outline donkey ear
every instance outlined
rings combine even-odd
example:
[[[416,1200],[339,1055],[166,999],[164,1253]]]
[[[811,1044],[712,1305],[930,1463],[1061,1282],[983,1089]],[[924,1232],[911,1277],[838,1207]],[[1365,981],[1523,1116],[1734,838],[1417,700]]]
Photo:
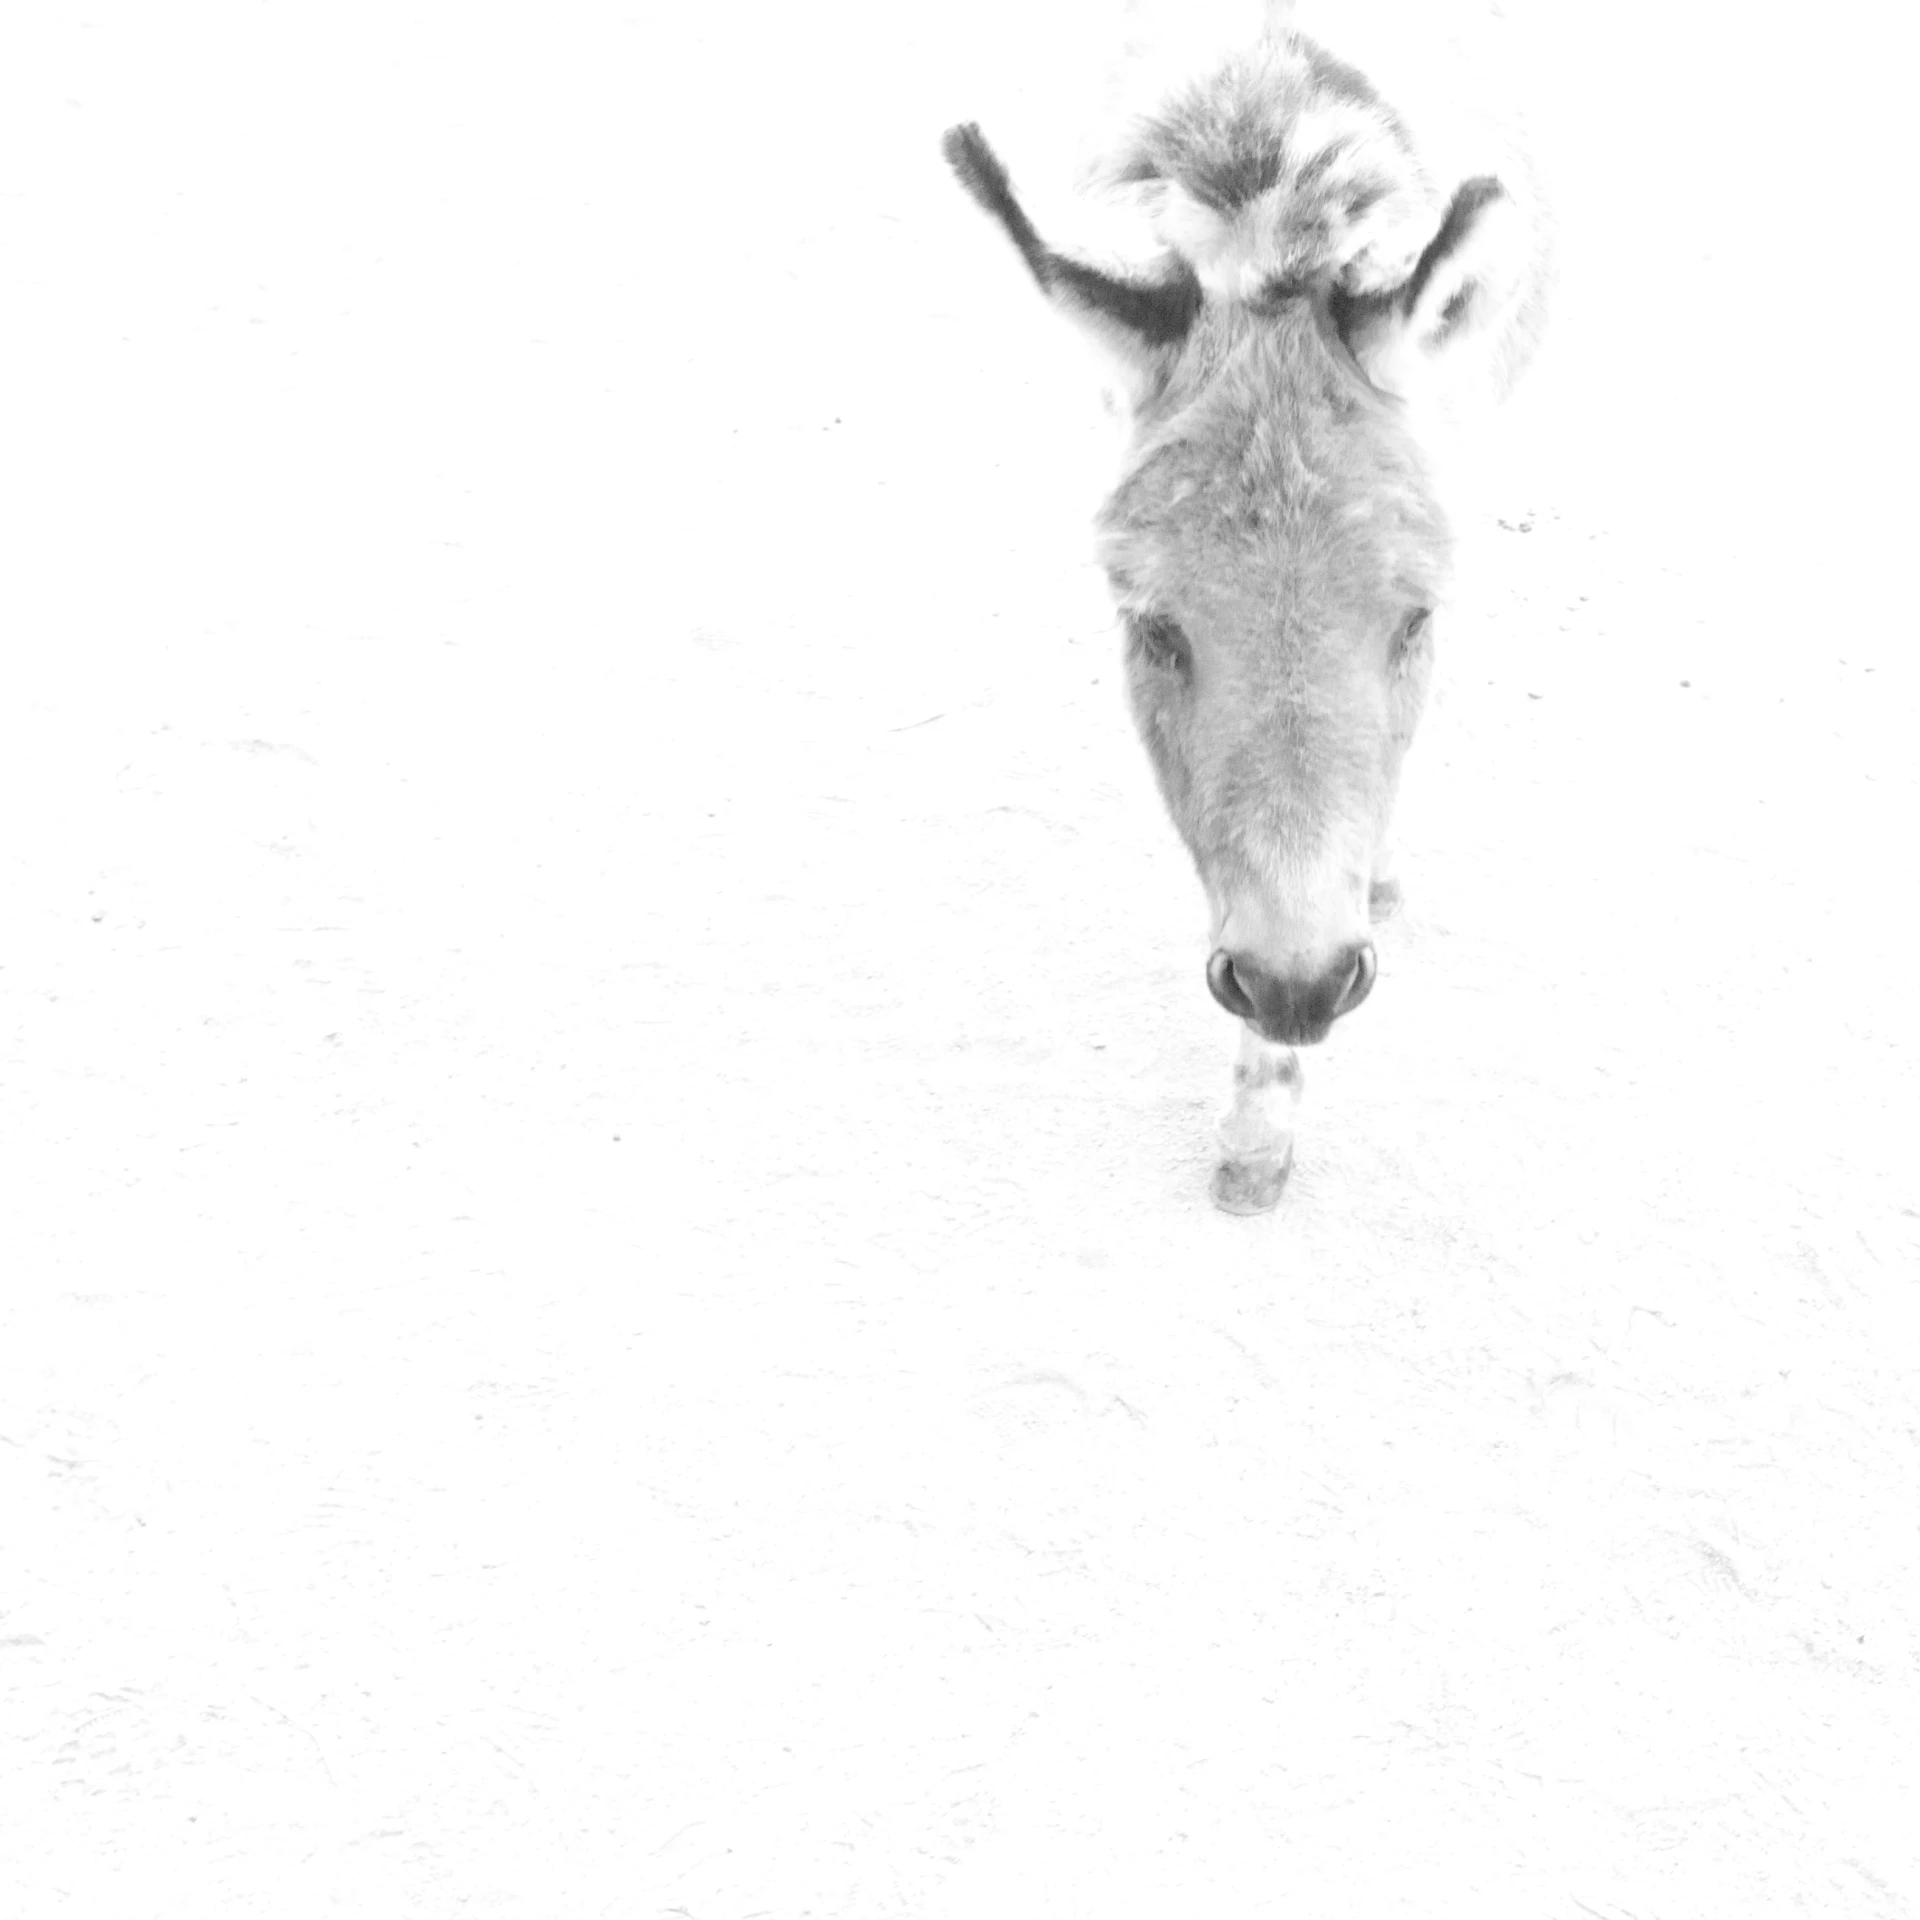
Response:
[[[1463,182],[1405,284],[1387,295],[1335,296],[1334,307],[1342,335],[1369,379],[1383,390],[1407,398],[1437,388],[1452,391],[1486,382],[1502,392],[1510,379],[1516,313],[1530,291],[1538,248],[1523,210],[1496,178],[1481,176]]]
[[[943,153],[967,192],[1007,233],[1043,292],[1068,314],[1084,323],[1131,364],[1142,369],[1158,364],[1184,340],[1202,305],[1202,289],[1190,266],[1171,256],[1158,276],[1137,278],[1108,272],[1053,250],[1042,241],[1013,192],[1007,171],[976,125],[970,123],[949,128],[942,141]]]

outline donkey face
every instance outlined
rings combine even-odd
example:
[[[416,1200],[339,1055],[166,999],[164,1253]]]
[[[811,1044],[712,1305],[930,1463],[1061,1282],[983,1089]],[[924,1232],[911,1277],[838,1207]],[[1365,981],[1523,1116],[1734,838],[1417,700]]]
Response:
[[[1271,1041],[1315,1042],[1369,991],[1375,974],[1368,931],[1402,759],[1423,706],[1430,671],[1430,617],[1444,584],[1448,534],[1424,469],[1391,404],[1368,385],[1341,344],[1325,306],[1302,294],[1261,312],[1221,306],[1202,313],[1162,386],[1142,397],[1131,464],[1101,515],[1102,549],[1125,623],[1130,701],[1171,815],[1196,862],[1212,908],[1213,957],[1207,973],[1214,997]]]
[[[1212,908],[1211,992],[1265,1041],[1313,1043],[1372,989],[1371,908],[1389,896],[1382,855],[1403,757],[1423,706],[1430,670],[1430,619],[1445,581],[1449,534],[1403,404],[1433,368],[1489,346],[1498,361],[1527,290],[1504,266],[1498,181],[1476,177],[1445,198],[1414,159],[1399,123],[1357,75],[1298,39],[1270,46],[1150,122],[1116,174],[1153,194],[1167,251],[1153,272],[1118,276],[1056,252],[1039,239],[977,127],[953,128],[945,152],[966,188],[1005,228],[1045,293],[1107,341],[1125,373],[1134,429],[1126,467],[1099,520],[1103,554],[1126,627],[1130,700],[1171,814],[1196,862]]]

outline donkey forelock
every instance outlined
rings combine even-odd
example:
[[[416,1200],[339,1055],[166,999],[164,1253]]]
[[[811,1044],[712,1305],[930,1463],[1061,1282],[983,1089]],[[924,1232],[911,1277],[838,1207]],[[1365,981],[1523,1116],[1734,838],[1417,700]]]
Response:
[[[1354,292],[1382,289],[1403,279],[1438,218],[1434,195],[1399,118],[1360,74],[1301,35],[1263,42],[1178,94],[1144,121],[1108,171],[1116,184],[1150,188],[1162,237],[1193,269],[1210,292],[1229,298],[1258,298],[1267,285],[1341,285]]]

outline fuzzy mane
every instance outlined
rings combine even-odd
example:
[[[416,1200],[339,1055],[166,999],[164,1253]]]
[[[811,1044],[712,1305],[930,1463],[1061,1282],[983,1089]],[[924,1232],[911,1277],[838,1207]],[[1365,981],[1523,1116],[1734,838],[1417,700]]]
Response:
[[[1380,292],[1405,282],[1445,211],[1440,193],[1419,164],[1399,118],[1359,73],[1298,33],[1286,33],[1234,58],[1207,80],[1184,90],[1139,124],[1108,171],[1112,184],[1142,190],[1163,243],[1190,265],[1210,295],[1252,302],[1279,288],[1338,287],[1354,295]]]

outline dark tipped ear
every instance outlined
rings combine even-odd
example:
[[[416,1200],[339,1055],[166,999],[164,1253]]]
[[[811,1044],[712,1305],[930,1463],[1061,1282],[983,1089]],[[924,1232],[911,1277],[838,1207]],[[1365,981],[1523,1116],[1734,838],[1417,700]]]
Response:
[[[1474,245],[1476,233],[1491,225],[1490,211],[1507,198],[1499,181],[1486,175],[1463,182],[1450,205],[1439,230],[1422,255],[1400,296],[1401,308],[1425,343],[1436,346],[1466,320],[1471,304],[1484,293],[1487,247]]]
[[[942,139],[942,153],[972,199],[1003,226],[1043,291],[1051,291],[1049,267],[1051,256],[1013,193],[1008,173],[975,122],[949,127]]]
[[[1544,240],[1518,202],[1491,176],[1464,181],[1405,282],[1391,291],[1354,294],[1335,286],[1329,306],[1339,333],[1368,377],[1385,391],[1401,394],[1484,381],[1496,392],[1505,390],[1524,356],[1520,316],[1540,279]]]
[[[1202,288],[1189,266],[1171,257],[1158,277],[1137,279],[1109,273],[1051,249],[1043,242],[1015,196],[1006,169],[975,124],[949,128],[942,141],[943,154],[972,198],[1003,227],[1044,293],[1074,315],[1089,322],[1121,350],[1135,356],[1177,346],[1190,329],[1202,305]]]

